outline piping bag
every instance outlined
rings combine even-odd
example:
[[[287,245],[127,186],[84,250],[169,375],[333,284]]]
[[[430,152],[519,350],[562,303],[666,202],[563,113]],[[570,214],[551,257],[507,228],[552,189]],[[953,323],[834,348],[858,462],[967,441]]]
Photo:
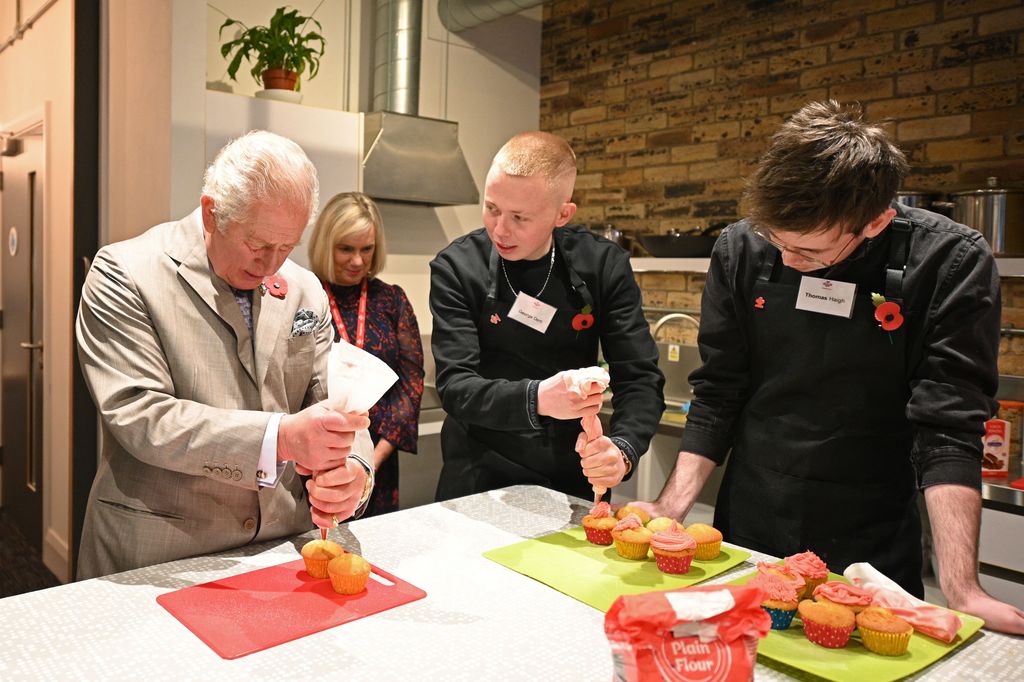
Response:
[[[563,383],[568,390],[583,399],[596,392],[603,392],[608,386],[610,382],[610,377],[606,369],[596,366],[572,370],[568,370],[562,373]],[[588,442],[603,436],[603,430],[598,414],[581,417],[581,426]],[[601,499],[608,489],[593,485],[594,499],[595,506]]]
[[[344,412],[366,413],[400,378],[384,361],[354,345],[342,340],[332,344],[328,359],[328,374],[327,387],[329,401],[340,401],[339,409]],[[367,429],[363,429],[356,432],[352,450],[369,457],[373,454],[373,444]],[[326,540],[327,528],[321,528],[321,538]]]

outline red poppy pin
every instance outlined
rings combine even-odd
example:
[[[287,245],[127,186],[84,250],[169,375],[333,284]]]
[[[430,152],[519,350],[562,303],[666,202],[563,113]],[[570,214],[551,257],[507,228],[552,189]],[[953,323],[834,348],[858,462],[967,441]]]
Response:
[[[754,304],[755,309],[763,309],[765,304],[765,299],[760,296],[755,299]]]
[[[501,319],[499,315],[495,313],[491,315],[490,320],[491,323],[496,325],[500,323]]]
[[[571,325],[574,330],[579,331],[590,328],[594,325],[595,321],[594,315],[591,313],[592,307],[588,304],[583,306],[580,313],[574,316],[571,322]]]
[[[872,292],[871,297],[872,302],[875,306],[874,316],[883,330],[890,332],[897,330],[902,326],[904,319],[899,304],[887,301],[884,296]]]
[[[288,287],[286,280],[277,275],[273,275],[264,278],[260,285],[260,289],[261,295],[268,292],[273,296],[280,299],[284,299],[287,293]]]

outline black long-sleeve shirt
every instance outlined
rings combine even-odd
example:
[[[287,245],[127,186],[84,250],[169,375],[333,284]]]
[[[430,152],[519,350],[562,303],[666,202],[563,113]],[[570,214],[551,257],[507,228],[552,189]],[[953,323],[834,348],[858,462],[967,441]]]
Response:
[[[481,228],[454,241],[432,260],[430,304],[433,315],[432,347],[437,369],[437,386],[445,411],[458,421],[494,430],[527,431],[542,429],[546,420],[536,414],[536,393],[538,381],[570,367],[564,356],[533,357],[528,377],[483,377],[480,368],[488,362],[482,357],[478,329],[490,284],[489,266],[492,246],[485,230]],[[648,448],[664,409],[662,393],[664,378],[657,366],[658,352],[643,314],[640,291],[634,279],[626,251],[578,225],[554,229],[558,257],[579,276],[592,296],[603,356],[609,365],[613,411],[609,436],[635,464]],[[552,278],[569,277],[567,269],[560,264],[553,271]],[[596,347],[589,362],[596,362]]]
[[[983,425],[998,407],[994,397],[998,384],[997,360],[1000,322],[999,275],[989,246],[978,232],[929,211],[896,205],[899,215],[914,222],[903,289],[903,310],[916,312],[907,318],[906,378],[911,392],[904,415],[915,431],[910,457],[921,489],[935,484],[957,484],[979,488]],[[751,381],[751,294],[764,252],[775,248],[751,233],[746,220],[728,227],[715,245],[702,299],[701,327],[698,339],[703,366],[690,375],[695,392],[680,448],[722,463],[732,444],[739,417],[750,395],[758,389]],[[882,292],[891,231],[887,229],[881,235],[860,245],[847,259],[828,269],[809,274],[858,284],[858,291]],[[780,353],[801,353],[804,344],[820,343],[816,339],[794,338],[789,347],[775,349]],[[798,283],[802,273],[783,267],[780,281]],[[825,389],[842,391],[841,385]]]

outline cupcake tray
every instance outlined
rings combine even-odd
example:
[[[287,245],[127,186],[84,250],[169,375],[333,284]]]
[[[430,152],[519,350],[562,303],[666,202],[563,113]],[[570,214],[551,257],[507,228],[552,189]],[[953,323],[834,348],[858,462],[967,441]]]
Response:
[[[906,654],[892,657],[876,654],[866,649],[861,643],[859,633],[855,630],[847,646],[841,649],[829,649],[815,644],[806,639],[799,617],[795,618],[791,627],[783,631],[771,630],[766,638],[759,641],[758,655],[834,682],[891,682],[921,671],[969,640],[983,625],[982,619],[956,611],[963,625],[952,643],[948,644],[915,632],[912,636]],[[742,585],[754,576],[756,572],[734,579],[730,584]],[[829,579],[847,582],[842,576],[830,572]]]
[[[301,559],[166,593],[157,597],[157,602],[223,659],[234,659],[396,607],[426,597],[424,591],[374,566],[365,591],[355,595],[346,596],[334,593],[329,579],[312,579],[305,571],[304,563]]]
[[[680,575],[665,574],[659,570],[652,554],[645,560],[631,560],[620,557],[613,546],[593,545],[587,541],[582,526],[569,529],[484,552],[485,557],[517,572],[532,578],[603,612],[608,610],[617,597],[627,594],[638,594],[690,586],[702,582],[739,564],[750,556],[749,552],[723,544],[721,553],[716,559],[709,561],[694,560],[688,573]]]

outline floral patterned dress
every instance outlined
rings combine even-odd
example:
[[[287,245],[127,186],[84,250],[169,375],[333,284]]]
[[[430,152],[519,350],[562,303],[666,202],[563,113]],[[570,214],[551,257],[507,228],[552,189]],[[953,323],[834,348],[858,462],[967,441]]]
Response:
[[[387,363],[400,378],[369,412],[370,423],[369,431],[375,446],[382,437],[397,449],[384,462],[376,473],[376,484],[364,517],[398,510],[399,499],[399,450],[415,454],[417,450],[418,422],[424,375],[422,343],[415,314],[405,293],[399,285],[390,285],[374,277],[368,284],[364,349]],[[355,342],[361,285],[346,286],[330,285],[351,342]],[[335,341],[340,339],[340,332],[335,327]]]

